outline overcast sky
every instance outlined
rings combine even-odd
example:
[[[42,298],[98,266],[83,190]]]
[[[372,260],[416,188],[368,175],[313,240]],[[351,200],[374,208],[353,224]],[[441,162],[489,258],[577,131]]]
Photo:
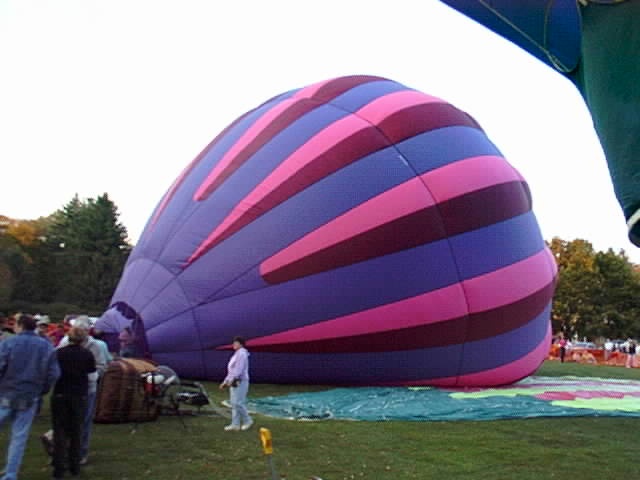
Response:
[[[623,216],[614,197],[604,157],[582,99],[571,83],[526,53],[435,0],[395,1],[206,1],[64,0],[54,1],[0,0],[0,214],[27,219],[48,215],[68,202],[74,194],[92,198],[106,191],[117,204],[131,240],[135,243],[154,207],[181,169],[224,127],[242,113],[274,95],[330,77],[353,74],[377,74],[445,99],[475,117],[504,155],[528,179],[533,195],[534,209],[545,237],[586,238],[598,249],[625,249],[633,261],[640,263],[640,252],[628,242]]]

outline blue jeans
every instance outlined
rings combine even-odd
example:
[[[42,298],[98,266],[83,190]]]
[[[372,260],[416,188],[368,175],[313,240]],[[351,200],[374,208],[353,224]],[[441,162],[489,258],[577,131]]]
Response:
[[[82,436],[80,454],[81,459],[87,456],[89,452],[89,445],[93,421],[96,402],[97,392],[89,392],[87,398],[87,408],[85,413],[82,432]]]
[[[238,427],[242,424],[251,424],[251,419],[248,413],[246,403],[249,385],[249,381],[243,381],[236,387],[230,387],[230,402],[232,409],[232,420],[231,424]]]
[[[33,404],[28,408],[23,410],[19,410],[6,407],[0,407],[0,425],[2,425],[8,420],[12,421],[11,432],[11,437],[7,455],[7,460],[5,470],[5,474],[1,480],[17,480],[25,448],[29,435],[32,423],[37,411],[38,405],[37,399],[34,399]]]

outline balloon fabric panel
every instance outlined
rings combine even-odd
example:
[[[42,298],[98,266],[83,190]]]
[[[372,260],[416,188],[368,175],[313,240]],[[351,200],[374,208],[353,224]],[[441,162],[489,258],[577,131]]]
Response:
[[[222,132],[181,173],[158,204],[128,262],[112,303],[129,308],[144,323],[146,339],[155,360],[167,364],[184,376],[218,379],[224,373],[232,336],[244,335],[252,352],[251,374],[254,381],[380,385],[495,385],[513,382],[531,373],[547,355],[541,346],[548,341],[550,304],[557,274],[531,208],[531,195],[525,180],[502,156],[472,117],[442,100],[380,77],[352,76],[328,80],[280,95],[240,117]],[[107,312],[98,324],[112,330],[123,327]]]

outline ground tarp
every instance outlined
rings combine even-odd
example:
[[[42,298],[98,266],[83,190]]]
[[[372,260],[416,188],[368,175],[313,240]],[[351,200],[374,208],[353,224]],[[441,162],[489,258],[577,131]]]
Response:
[[[341,388],[318,392],[301,393],[256,399],[251,402],[250,408],[261,414],[283,418],[302,420],[342,419],[371,421],[394,420],[423,421],[448,420],[487,420],[517,418],[579,416],[629,416],[640,417],[640,381],[579,377],[530,377],[513,385],[499,388],[447,389],[426,387],[404,388],[395,387]]]

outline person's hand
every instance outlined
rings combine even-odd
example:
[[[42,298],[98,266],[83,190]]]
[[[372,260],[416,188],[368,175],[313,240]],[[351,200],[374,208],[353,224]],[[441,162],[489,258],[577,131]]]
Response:
[[[227,384],[223,382],[223,383],[220,384],[219,387],[220,390],[224,390],[227,386]]]

